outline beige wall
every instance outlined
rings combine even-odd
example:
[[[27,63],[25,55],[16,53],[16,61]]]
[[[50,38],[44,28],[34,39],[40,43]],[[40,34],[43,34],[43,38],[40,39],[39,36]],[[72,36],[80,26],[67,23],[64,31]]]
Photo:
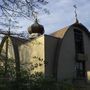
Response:
[[[7,53],[8,55],[7,55],[9,60],[11,60],[11,62],[9,61],[9,63],[11,66],[15,66],[15,55],[14,55],[13,45],[12,45],[12,42],[10,38],[8,38],[8,53]],[[1,55],[0,55],[2,57],[2,60],[0,61],[0,66],[4,66],[4,62],[6,57],[6,39],[5,41],[2,48]],[[1,58],[0,58],[1,59]],[[1,62],[2,61],[2,62]],[[8,63],[8,62],[7,63]]]
[[[23,44],[19,47],[19,51],[20,55],[21,66],[25,68],[23,69],[27,68],[26,69],[28,68],[32,74],[37,73],[35,72],[40,72],[44,73],[44,36],[41,36],[33,40],[29,41],[24,44]]]
[[[9,37],[8,42],[8,55],[9,59],[15,60],[15,57],[14,52],[12,41],[13,41],[15,44],[16,45],[18,46],[18,50],[20,59],[20,66],[24,69],[26,69],[31,70],[29,71],[33,74],[36,72],[40,72],[44,73],[45,72],[44,59],[45,61],[44,56],[45,58],[44,53],[44,35],[41,36],[35,39],[28,41],[26,41],[22,39],[16,38],[12,38],[12,40],[11,42],[11,40]],[[1,53],[2,55],[4,53],[5,54],[6,43],[4,43],[3,49]],[[15,47],[17,46],[14,46],[14,48]],[[15,61],[14,62],[15,64]]]
[[[13,59],[15,59],[14,54],[12,42],[10,38],[8,38],[8,58]],[[2,50],[1,54],[4,54],[2,53],[6,54],[6,42],[5,40],[3,47],[2,46]]]

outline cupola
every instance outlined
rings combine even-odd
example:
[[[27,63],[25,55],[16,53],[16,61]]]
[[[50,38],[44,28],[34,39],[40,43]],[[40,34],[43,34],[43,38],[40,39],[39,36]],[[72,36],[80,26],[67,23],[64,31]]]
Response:
[[[37,19],[36,18],[34,24],[31,25],[28,29],[29,34],[36,34],[40,35],[44,34],[44,29],[43,25],[39,24]]]

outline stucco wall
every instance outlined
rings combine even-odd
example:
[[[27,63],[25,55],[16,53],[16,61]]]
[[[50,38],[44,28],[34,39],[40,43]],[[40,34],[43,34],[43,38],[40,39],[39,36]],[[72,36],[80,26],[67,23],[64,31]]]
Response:
[[[45,60],[44,57],[45,57],[44,54],[44,35],[41,36],[36,38],[32,40],[27,40],[29,41],[21,39],[12,37],[13,38],[8,38],[8,58],[14,60],[14,64],[15,62],[15,57],[13,45],[14,42],[14,47],[18,48],[17,49],[17,52],[15,52],[17,56],[18,55],[19,55],[20,61],[20,66],[24,69],[31,70],[29,71],[33,74],[37,72],[41,72],[43,73],[45,72],[45,68],[44,64],[45,66],[44,61]],[[2,48],[2,52],[0,53],[5,56],[7,56],[3,54],[7,53],[5,52],[6,50],[6,42],[5,42]]]
[[[57,75],[58,79],[58,80],[69,79],[74,78],[76,74],[75,67],[75,48],[74,35],[73,37],[74,34],[73,29],[79,29],[80,31],[80,28],[75,27],[71,27],[66,33],[63,39],[61,46],[59,55],[58,68],[58,77]],[[86,68],[86,72],[87,80],[89,80],[90,82],[90,38],[87,33],[83,30],[81,30],[83,34],[84,46],[85,54],[86,66],[85,64]]]
[[[58,62],[58,66],[57,71],[58,75],[57,73],[57,78],[58,80],[69,79],[73,78],[75,73],[75,48],[74,41],[74,37],[73,26],[72,28],[68,28],[70,29],[66,31],[68,32],[66,32],[61,44],[61,48],[59,48],[60,50]]]
[[[58,39],[54,37],[46,35],[45,36],[45,70],[46,76],[53,76],[53,68],[55,68],[55,62],[54,64],[56,50],[57,43]]]
[[[19,47],[19,52],[20,58],[21,68],[22,66],[25,70],[26,69],[30,70],[31,74],[38,73],[36,72],[40,72],[44,73],[44,36],[41,36],[37,38],[29,41],[24,44],[21,44]]]

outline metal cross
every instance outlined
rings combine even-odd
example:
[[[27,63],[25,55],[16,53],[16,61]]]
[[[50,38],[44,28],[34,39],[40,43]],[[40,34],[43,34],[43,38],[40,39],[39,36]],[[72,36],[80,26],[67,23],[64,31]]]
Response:
[[[77,15],[77,7],[78,6],[74,5],[73,6],[75,9],[74,13],[75,11],[75,15],[76,21],[78,20]]]
[[[38,21],[37,16],[38,18],[38,12],[33,11],[32,14],[33,17],[36,22],[36,19],[38,23]]]
[[[9,25],[8,34],[10,35],[11,23],[11,19],[9,19]]]

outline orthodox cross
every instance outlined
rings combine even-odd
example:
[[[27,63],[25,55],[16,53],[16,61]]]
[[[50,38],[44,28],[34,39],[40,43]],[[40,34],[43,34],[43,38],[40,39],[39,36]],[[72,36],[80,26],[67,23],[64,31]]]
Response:
[[[33,16],[35,22],[38,22],[37,16],[38,18],[38,12],[34,12],[36,11],[32,12],[32,16]]]
[[[10,35],[11,23],[11,19],[9,19],[9,23],[8,28],[9,26],[8,31],[8,35]]]
[[[77,6],[75,5],[72,6],[75,8],[75,12],[74,10],[75,14],[76,22],[78,22],[77,13]]]

